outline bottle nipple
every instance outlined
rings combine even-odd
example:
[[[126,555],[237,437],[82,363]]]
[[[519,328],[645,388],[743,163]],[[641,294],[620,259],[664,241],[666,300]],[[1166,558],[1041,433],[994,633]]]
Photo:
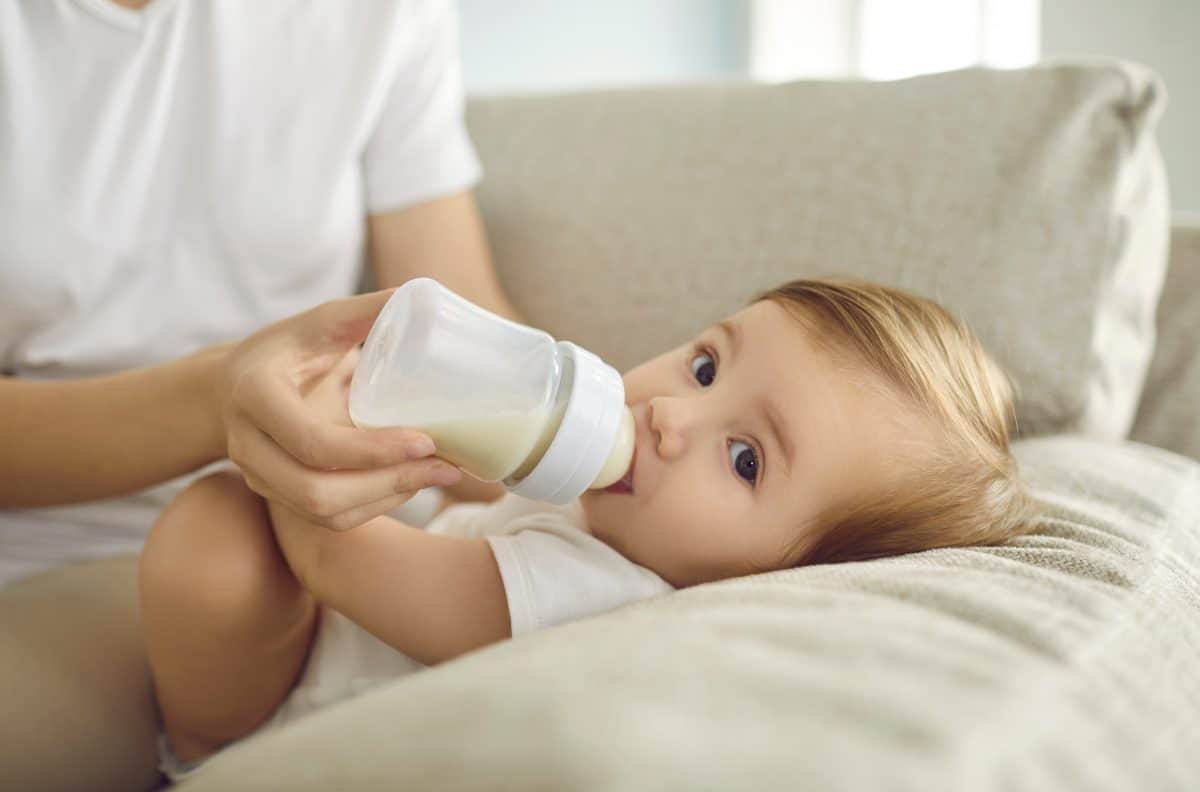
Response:
[[[636,426],[632,413],[629,408],[625,406],[618,430],[614,445],[600,471],[589,487],[591,489],[599,489],[604,488],[620,480],[629,469],[632,462],[636,444]]]

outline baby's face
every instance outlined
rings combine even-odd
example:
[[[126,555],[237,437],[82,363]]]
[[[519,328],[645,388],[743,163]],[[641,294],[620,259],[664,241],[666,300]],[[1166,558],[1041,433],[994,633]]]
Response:
[[[889,453],[911,432],[898,417],[897,402],[861,368],[832,355],[809,337],[813,331],[775,303],[763,300],[708,328],[691,342],[643,364],[624,374],[626,397],[638,429],[630,492],[590,491],[581,498],[591,532],[633,561],[653,570],[677,588],[782,567],[788,548],[812,518],[887,477]]]

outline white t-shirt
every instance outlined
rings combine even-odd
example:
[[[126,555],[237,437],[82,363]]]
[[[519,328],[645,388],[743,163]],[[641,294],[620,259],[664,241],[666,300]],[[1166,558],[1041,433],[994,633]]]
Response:
[[[0,4],[0,371],[28,378],[69,378],[164,361],[206,345],[237,337],[328,299],[353,293],[360,276],[366,216],[470,188],[479,178],[479,164],[464,127],[456,16],[452,0],[154,0],[139,13],[104,0],[12,0]],[[179,488],[178,484],[117,501],[66,508],[0,512],[0,581],[69,560],[136,550],[158,511]]]
[[[452,536],[487,539],[495,555],[505,589],[513,636],[606,611],[619,606],[674,591],[673,587],[654,572],[631,561],[588,532],[578,500],[560,508],[508,494],[491,504],[461,504],[446,509],[425,528],[429,532]],[[300,682],[268,723],[276,726],[395,678],[425,667],[371,635],[337,612],[323,608],[318,633]]]

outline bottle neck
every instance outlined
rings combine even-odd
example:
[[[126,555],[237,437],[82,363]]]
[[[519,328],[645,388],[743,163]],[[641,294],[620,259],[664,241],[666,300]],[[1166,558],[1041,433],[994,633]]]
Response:
[[[542,435],[547,444],[542,448],[535,447],[516,472],[529,469],[525,476],[512,475],[504,482],[515,492],[523,496],[558,504],[566,503],[583,493],[597,479],[612,453],[627,409],[624,404],[624,386],[619,374],[595,355],[569,342],[558,342],[562,367],[553,410]],[[561,403],[561,414],[556,414]]]

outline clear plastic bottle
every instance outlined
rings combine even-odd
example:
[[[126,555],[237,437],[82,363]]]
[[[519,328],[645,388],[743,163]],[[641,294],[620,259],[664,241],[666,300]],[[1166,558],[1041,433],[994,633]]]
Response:
[[[357,365],[350,390],[349,410],[352,421],[361,427],[406,426],[421,429],[433,438],[439,456],[483,481],[500,481],[519,495],[556,504],[567,503],[589,488],[603,488],[619,480],[630,467],[635,445],[635,423],[624,401],[623,382],[618,372],[586,349],[486,311],[431,279],[420,278],[408,281],[392,295],[369,332]]]

